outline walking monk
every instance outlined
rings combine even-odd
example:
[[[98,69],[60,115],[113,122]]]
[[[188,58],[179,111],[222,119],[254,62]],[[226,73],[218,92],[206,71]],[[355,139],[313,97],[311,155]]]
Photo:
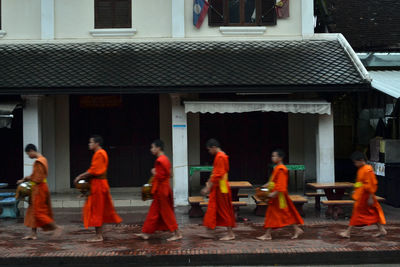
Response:
[[[351,229],[355,226],[365,226],[375,224],[377,225],[378,231],[373,237],[385,236],[387,233],[383,225],[387,223],[386,222],[382,209],[375,196],[375,192],[377,191],[377,180],[373,170],[372,166],[366,164],[366,161],[363,153],[357,151],[353,153],[352,158],[354,164],[358,169],[356,182],[354,186],[355,189],[353,194],[353,198],[355,201],[352,214],[349,225],[346,231],[339,233],[341,237],[350,238]]]
[[[89,149],[94,152],[90,168],[85,172],[76,177],[74,184],[81,180],[90,180],[90,193],[83,208],[83,222],[85,228],[91,227],[95,227],[96,234],[94,238],[86,240],[89,242],[98,242],[103,241],[103,223],[120,223],[122,220],[117,214],[113,205],[109,185],[107,179],[108,157],[106,151],[102,148],[103,140],[101,136],[93,135],[89,140]]]
[[[289,197],[287,188],[288,182],[288,170],[283,164],[283,160],[285,156],[284,152],[278,148],[272,154],[272,162],[277,165],[275,166],[269,182],[263,186],[270,189],[268,205],[265,218],[264,227],[266,230],[265,234],[256,238],[260,240],[271,240],[272,238],[271,233],[272,229],[281,228],[293,224],[294,232],[292,239],[298,238],[304,231],[298,226],[304,224],[303,220]]]
[[[235,235],[233,232],[232,228],[236,226],[234,211],[232,201],[231,191],[228,182],[229,161],[227,155],[221,150],[219,142],[214,139],[209,139],[206,145],[210,154],[215,156],[213,164],[213,170],[209,180],[206,184],[206,187],[202,189],[202,194],[205,195],[209,193],[208,207],[204,218],[203,225],[207,227],[208,229],[213,230],[218,226],[222,226],[227,227],[227,234],[219,239],[225,241],[235,239]]]
[[[29,199],[29,206],[26,212],[24,224],[32,229],[31,234],[23,238],[29,240],[37,240],[37,228],[41,228],[45,231],[54,231],[54,236],[58,236],[62,233],[62,228],[55,224],[51,206],[50,194],[47,183],[48,167],[47,159],[37,151],[36,145],[28,144],[25,149],[25,151],[29,158],[36,159],[33,166],[33,171],[31,175],[17,182],[18,184],[29,181],[32,187],[31,191],[31,195]]]
[[[149,239],[150,235],[157,231],[168,231],[173,232],[173,236],[167,239],[167,241],[173,241],[182,239],[182,235],[178,229],[174,211],[173,193],[170,186],[171,170],[171,164],[167,156],[164,155],[164,143],[160,140],[155,140],[151,145],[151,153],[157,157],[154,167],[151,171],[153,176],[152,183],[152,188],[151,192],[153,197],[152,203],[142,229],[142,233],[136,235],[145,240]]]

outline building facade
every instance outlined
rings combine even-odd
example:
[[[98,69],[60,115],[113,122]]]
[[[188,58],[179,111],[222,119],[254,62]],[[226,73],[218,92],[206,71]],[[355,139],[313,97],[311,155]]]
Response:
[[[215,137],[220,140],[231,161],[230,180],[248,180],[255,184],[262,184],[267,178],[270,151],[279,146],[288,152],[288,162],[306,165],[306,178],[325,182],[335,181],[333,102],[344,92],[370,91],[370,77],[344,36],[337,34],[314,34],[314,12],[312,0],[289,0],[278,3],[274,0],[210,0],[208,14],[200,28],[194,27],[193,14],[202,10],[191,0],[1,0],[0,33],[0,91],[2,104],[14,104],[12,127],[0,129],[1,140],[8,150],[1,167],[2,173],[10,184],[31,171],[32,161],[23,155],[23,146],[29,143],[37,144],[49,160],[50,172],[48,181],[52,192],[71,192],[73,178],[87,167],[91,156],[86,147],[90,134],[101,134],[105,139],[105,148],[110,156],[109,181],[114,190],[126,190],[140,186],[148,180],[153,159],[149,152],[152,139],[161,138],[166,142],[166,154],[173,160],[173,182],[176,204],[186,205],[190,187],[194,188],[200,184],[200,174],[189,175],[189,166],[209,165],[213,162],[204,148],[207,138]]]

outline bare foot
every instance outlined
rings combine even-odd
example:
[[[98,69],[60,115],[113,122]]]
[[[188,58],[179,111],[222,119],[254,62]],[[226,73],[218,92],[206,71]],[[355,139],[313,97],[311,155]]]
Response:
[[[103,237],[99,236],[95,236],[97,237],[91,239],[85,240],[90,243],[97,242],[102,242],[103,241]]]
[[[263,240],[262,241],[268,240],[272,240],[272,236],[269,234],[265,234],[256,238],[259,240]]]
[[[139,233],[141,234],[135,234],[136,236],[142,238],[144,240],[148,240],[150,236],[148,234],[144,233]]]
[[[175,234],[171,237],[166,240],[168,241],[174,241],[179,240],[183,238],[182,234],[178,233],[179,234]]]
[[[235,235],[233,234],[227,234],[227,235],[219,239],[221,241],[228,241],[233,240],[235,239]]]
[[[296,229],[294,234],[291,238],[292,240],[295,239],[296,239],[305,232],[301,229],[299,228],[297,229]]]
[[[36,240],[37,238],[37,236],[35,235],[29,235],[22,238],[24,240]]]
[[[387,231],[384,229],[381,230],[377,233],[372,236],[374,237],[381,237],[387,235]]]
[[[350,238],[350,233],[348,231],[344,231],[344,232],[339,233],[339,237],[340,236],[344,238]]]

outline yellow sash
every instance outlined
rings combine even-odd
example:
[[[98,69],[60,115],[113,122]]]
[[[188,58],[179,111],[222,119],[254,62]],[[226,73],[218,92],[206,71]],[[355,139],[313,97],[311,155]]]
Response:
[[[229,174],[225,173],[222,179],[219,180],[219,185],[221,193],[228,193],[228,188],[227,183],[228,179],[228,175]]]
[[[33,186],[39,184],[35,182],[33,182],[35,181],[30,181],[30,184]],[[47,179],[45,178],[42,183],[47,183]]]
[[[279,205],[280,209],[284,209],[288,206],[287,205],[286,199],[284,193],[280,192],[278,193]]]
[[[354,188],[357,188],[355,189],[362,187],[363,185],[363,183],[361,182],[357,182],[354,184]]]

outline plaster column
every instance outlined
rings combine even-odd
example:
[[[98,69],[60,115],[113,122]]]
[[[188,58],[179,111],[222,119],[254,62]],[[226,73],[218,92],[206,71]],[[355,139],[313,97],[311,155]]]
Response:
[[[181,103],[181,99],[180,95],[176,94],[171,94],[172,114],[172,142],[173,164],[173,189],[174,193],[175,205],[187,205],[188,201],[188,152],[187,129],[187,118],[184,107],[183,103]]]
[[[41,0],[41,39],[54,39],[54,28],[55,30],[54,23],[55,25],[54,18],[54,13],[55,15],[54,6],[54,0]]]
[[[317,183],[331,183],[335,182],[335,176],[334,153],[334,123],[333,114],[332,111],[330,115],[319,115],[318,120],[317,133],[316,137],[317,163]]]
[[[22,96],[25,101],[25,105],[23,111],[23,149],[28,144],[34,144],[38,149],[40,153],[42,150],[42,142],[41,119],[41,102],[42,96]],[[24,177],[28,176],[32,173],[32,169],[34,160],[30,159],[23,150],[24,160]]]
[[[183,0],[172,0],[172,37],[175,38],[181,38],[185,37],[185,1]]]

